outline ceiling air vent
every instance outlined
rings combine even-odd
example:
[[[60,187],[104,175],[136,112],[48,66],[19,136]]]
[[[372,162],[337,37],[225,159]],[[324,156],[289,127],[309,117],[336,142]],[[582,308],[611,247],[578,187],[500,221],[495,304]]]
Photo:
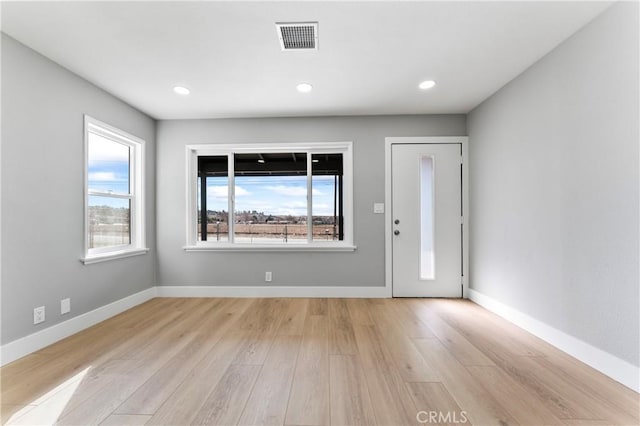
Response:
[[[300,23],[276,23],[277,30],[281,48],[284,51],[301,51],[318,50],[318,22],[302,22]]]

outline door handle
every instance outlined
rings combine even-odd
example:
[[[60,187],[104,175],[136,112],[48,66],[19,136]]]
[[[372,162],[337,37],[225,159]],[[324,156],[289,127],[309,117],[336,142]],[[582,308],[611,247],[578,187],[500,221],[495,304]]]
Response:
[[[394,233],[394,235],[399,235],[400,233],[400,231],[399,230],[395,230]]]

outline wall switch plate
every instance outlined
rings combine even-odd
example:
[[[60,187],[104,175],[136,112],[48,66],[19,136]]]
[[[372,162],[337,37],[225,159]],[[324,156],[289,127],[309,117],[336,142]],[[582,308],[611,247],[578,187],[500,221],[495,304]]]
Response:
[[[384,209],[384,203],[374,203],[374,211],[373,209],[374,214],[383,214],[385,210]]]
[[[37,324],[41,323],[45,321],[45,306],[41,306],[41,307],[34,308],[33,315],[34,325]]]
[[[272,280],[272,273],[271,271],[267,271],[265,274],[265,282],[271,282]]]
[[[69,313],[71,309],[70,304],[70,298],[65,298],[67,299],[62,299],[60,303],[61,303],[61,315],[63,315]]]

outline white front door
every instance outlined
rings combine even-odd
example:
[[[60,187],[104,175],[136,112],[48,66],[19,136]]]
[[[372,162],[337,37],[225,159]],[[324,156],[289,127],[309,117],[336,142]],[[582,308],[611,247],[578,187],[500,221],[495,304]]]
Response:
[[[391,146],[391,174],[392,204],[391,208],[392,232],[392,288],[394,297],[462,297],[462,191],[461,144],[456,143],[430,144],[395,144]]]

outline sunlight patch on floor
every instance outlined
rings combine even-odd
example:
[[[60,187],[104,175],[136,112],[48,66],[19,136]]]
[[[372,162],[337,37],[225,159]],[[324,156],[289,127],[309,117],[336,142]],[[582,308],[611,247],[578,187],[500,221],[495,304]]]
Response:
[[[30,403],[11,417],[6,425],[54,425],[60,416],[82,382],[84,378],[91,368],[91,365],[74,376],[70,378],[40,397]]]

